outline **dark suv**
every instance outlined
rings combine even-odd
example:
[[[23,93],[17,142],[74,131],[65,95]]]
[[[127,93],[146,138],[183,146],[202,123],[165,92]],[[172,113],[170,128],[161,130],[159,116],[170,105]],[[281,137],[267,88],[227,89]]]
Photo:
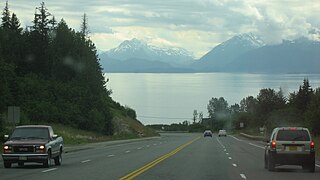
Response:
[[[265,166],[269,171],[273,171],[276,166],[285,165],[302,165],[303,169],[307,169],[311,172],[315,172],[315,154],[314,143],[311,138],[309,130],[307,128],[299,127],[282,127],[274,129],[271,135],[270,140],[267,140],[267,145],[265,148]]]

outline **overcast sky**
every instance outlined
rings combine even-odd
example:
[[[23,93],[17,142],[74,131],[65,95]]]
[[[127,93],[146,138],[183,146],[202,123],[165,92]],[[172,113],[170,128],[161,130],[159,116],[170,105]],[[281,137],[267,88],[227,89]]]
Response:
[[[284,39],[293,39],[300,36],[306,36],[310,38],[319,37],[320,31],[320,0],[211,0],[52,0],[48,1],[44,1],[50,13],[54,15],[57,20],[64,19],[70,27],[79,30],[83,13],[87,13],[89,24],[90,33],[91,38],[96,45],[98,49],[106,51],[119,45],[122,41],[134,38],[140,39],[154,45],[161,46],[169,46],[182,47],[194,53],[195,57],[199,58],[215,46],[237,34],[252,32],[259,36],[269,44],[279,43]],[[16,13],[23,26],[30,25],[34,17],[35,7],[39,6],[43,0],[9,0],[9,7],[10,11]],[[5,6],[5,0],[1,0],[2,8]]]

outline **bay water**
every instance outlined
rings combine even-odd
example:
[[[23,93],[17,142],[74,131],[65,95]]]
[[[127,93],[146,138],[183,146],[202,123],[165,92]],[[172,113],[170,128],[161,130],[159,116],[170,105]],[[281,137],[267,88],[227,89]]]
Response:
[[[113,91],[111,96],[114,100],[135,110],[139,121],[146,125],[149,124],[169,124],[182,122],[186,120],[192,122],[193,111],[203,112],[205,118],[208,116],[207,109],[207,105],[210,99],[214,97],[224,97],[229,105],[239,104],[242,99],[248,96],[257,96],[261,88],[271,88],[277,91],[281,88],[286,96],[293,92],[298,90],[300,85],[302,85],[305,78],[309,80],[310,84],[313,89],[320,87],[320,74],[255,74],[233,73],[107,73],[104,78],[110,78],[107,84],[107,88]]]

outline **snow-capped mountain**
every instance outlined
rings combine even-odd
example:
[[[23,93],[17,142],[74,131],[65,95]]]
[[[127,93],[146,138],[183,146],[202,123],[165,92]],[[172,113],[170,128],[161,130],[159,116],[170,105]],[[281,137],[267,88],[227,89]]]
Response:
[[[131,40],[126,40],[119,45],[119,46],[106,52],[106,53],[102,54],[102,57],[105,57],[113,59],[117,59],[123,61],[133,59],[131,60],[137,59],[141,59],[151,61],[156,61],[168,63],[173,66],[180,65],[184,65],[192,63],[194,59],[193,58],[192,54],[186,50],[182,48],[162,48],[151,45],[148,44],[135,38]]]
[[[193,65],[198,69],[202,69],[204,71],[222,71],[223,67],[230,63],[237,57],[249,51],[265,46],[265,44],[263,40],[257,36],[251,33],[246,33],[248,34],[242,34],[235,36],[228,40],[220,44],[215,47],[209,52],[206,54],[197,62]]]
[[[185,50],[178,48],[161,48],[149,45],[141,41],[134,39],[121,43],[118,47],[100,55],[101,63],[105,72],[150,72],[154,73],[173,72],[235,72],[258,73],[320,73],[320,41],[313,41],[307,38],[302,37],[294,40],[283,40],[282,44],[272,45],[267,45],[258,37],[251,33],[235,36],[215,47],[198,61],[193,61],[192,56]],[[195,62],[188,65],[184,62]]]
[[[228,40],[220,44],[220,45],[223,49],[225,47],[227,48],[231,46],[246,46],[252,48],[258,48],[266,45],[263,40],[259,37],[257,36],[252,33],[245,33],[247,34],[242,34],[235,36]],[[219,47],[218,45],[217,47]]]
[[[234,61],[224,68],[224,71],[235,72],[265,73],[320,73],[320,42],[310,40],[304,37],[293,40],[283,40],[282,44],[272,45],[267,45],[253,50],[239,56],[234,59]]]

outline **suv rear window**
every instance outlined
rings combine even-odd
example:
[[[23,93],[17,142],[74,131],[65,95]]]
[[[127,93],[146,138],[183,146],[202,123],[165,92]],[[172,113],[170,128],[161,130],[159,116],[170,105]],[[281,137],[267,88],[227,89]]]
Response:
[[[279,130],[277,135],[276,140],[281,141],[310,141],[310,137],[308,132],[304,130]]]

